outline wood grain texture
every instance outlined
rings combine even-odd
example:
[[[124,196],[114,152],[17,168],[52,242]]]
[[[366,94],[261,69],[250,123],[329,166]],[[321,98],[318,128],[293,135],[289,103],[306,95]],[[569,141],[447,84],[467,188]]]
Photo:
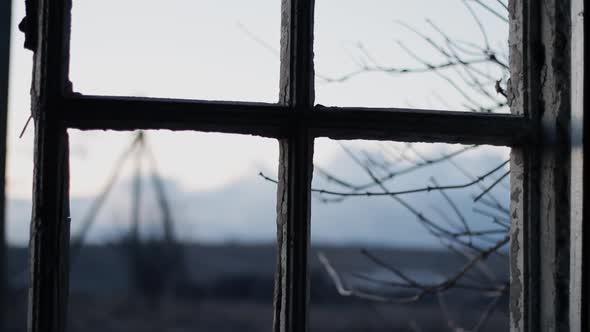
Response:
[[[570,192],[571,202],[570,220],[571,226],[570,289],[570,332],[577,332],[589,331],[590,323],[589,309],[590,293],[590,269],[586,263],[590,257],[590,233],[584,225],[584,220],[589,220],[590,216],[584,203],[588,195],[584,193],[590,189],[588,158],[590,156],[588,134],[589,133],[584,94],[587,68],[585,67],[584,0],[572,0],[571,13],[572,34],[571,49],[571,107],[572,111],[571,118],[571,180]]]
[[[287,105],[254,103],[221,102],[139,98],[84,96],[72,96],[62,100],[60,108],[60,117],[65,126],[78,129],[119,130],[151,129],[194,130],[256,135],[268,137],[286,138],[293,123],[300,122],[310,129],[309,134],[315,137],[328,137],[336,139],[358,139],[461,143],[465,144],[520,145],[534,142],[533,128],[530,119],[516,115],[389,108],[343,108],[318,106],[293,108]]]
[[[280,104],[270,104],[88,96],[73,94],[67,77],[69,60],[70,0],[39,0],[37,16],[28,18],[35,21],[39,36],[36,40],[32,89],[32,110],[35,120],[35,164],[33,210],[31,226],[31,275],[29,331],[64,332],[68,285],[67,277],[69,225],[68,190],[68,145],[67,128],[113,130],[156,129],[211,131],[272,137],[280,139],[280,155],[277,212],[278,261],[275,292],[274,331],[307,331],[309,292],[308,257],[310,233],[310,201],[314,137],[503,145],[515,146],[512,156],[512,238],[511,331],[566,331],[572,318],[569,277],[571,252],[569,215],[570,183],[570,81],[569,44],[569,26],[559,23],[569,19],[569,0],[526,1],[510,0],[511,21],[510,25],[511,79],[508,91],[512,115],[446,112],[431,110],[314,107],[313,29],[313,0],[282,0]]]
[[[30,233],[30,267],[31,281],[29,291],[28,330],[32,332],[65,332],[68,294],[69,255],[69,171],[68,140],[67,133],[57,114],[59,101],[64,95],[68,94],[70,85],[67,76],[69,60],[69,38],[71,1],[67,0],[55,1],[39,0],[36,16],[29,18],[35,20],[39,35],[34,51],[31,105],[35,124],[35,134],[33,192],[33,206]]]
[[[289,114],[288,120],[282,128],[280,143],[279,178],[277,201],[278,260],[275,295],[274,331],[289,332],[308,331],[309,278],[308,256],[310,235],[311,185],[313,169],[313,139],[309,133],[308,115],[313,112],[314,94],[313,49],[313,21],[314,0],[282,0],[282,12],[280,102],[289,108],[284,113]]]
[[[570,25],[563,22],[569,22],[570,1],[545,0],[540,2],[510,0],[509,5],[511,15],[510,30],[511,83],[509,90],[509,97],[512,113],[523,115],[531,121],[536,144],[528,144],[513,152],[513,158],[519,162],[512,161],[512,198],[513,227],[511,277],[512,288],[511,299],[511,331],[569,331],[570,309],[569,275],[571,251],[569,215],[570,211],[570,188],[571,178],[569,161],[571,152],[570,136],[570,51]]]

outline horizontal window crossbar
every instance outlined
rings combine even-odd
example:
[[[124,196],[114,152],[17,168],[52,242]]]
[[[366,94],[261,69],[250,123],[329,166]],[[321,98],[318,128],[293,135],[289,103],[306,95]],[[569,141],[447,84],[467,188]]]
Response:
[[[311,128],[316,136],[324,136],[337,139],[394,140],[412,142],[437,142],[471,144],[483,144],[513,146],[533,141],[533,130],[531,121],[523,117],[507,114],[477,113],[428,110],[408,109],[341,108],[316,107],[319,111],[313,113]]]
[[[339,108],[315,106],[313,112],[291,112],[288,106],[276,104],[182,100],[124,97],[72,96],[62,100],[58,108],[60,118],[67,127],[85,130],[123,130],[146,129],[191,130],[257,135],[278,138],[286,137],[293,124],[304,121],[314,137],[328,137],[336,139],[359,139],[440,142],[469,144],[516,145],[533,140],[531,121],[523,117],[505,114],[476,113],[409,109],[355,108]]]
[[[288,112],[287,107],[276,104],[227,102],[125,97],[80,96],[66,97],[59,107],[60,117],[67,127],[85,130],[101,129],[122,130],[151,129],[191,130],[249,134],[271,137],[279,137],[282,126],[287,122]]]

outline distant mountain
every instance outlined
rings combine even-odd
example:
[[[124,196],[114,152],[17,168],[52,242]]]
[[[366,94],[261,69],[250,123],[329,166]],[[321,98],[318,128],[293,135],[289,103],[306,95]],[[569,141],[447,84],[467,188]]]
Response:
[[[198,241],[202,243],[221,243],[230,242],[251,244],[274,241],[276,234],[276,185],[254,174],[221,187],[209,190],[195,191],[184,188],[179,181],[168,178],[162,178],[169,198],[176,236],[186,241]],[[417,217],[397,201],[387,197],[354,197],[339,203],[322,203],[315,194],[312,200],[312,225],[311,234],[313,242],[337,245],[354,244],[440,248],[440,243],[417,221]],[[87,236],[87,240],[93,243],[102,243],[124,236],[130,228],[132,180],[126,178],[117,184]],[[430,185],[430,177],[438,178],[441,184],[465,183],[468,179],[447,162],[395,179],[395,190]],[[425,216],[441,222],[441,213],[456,219],[455,212],[440,193],[435,191],[401,196],[404,202]],[[31,205],[28,200],[12,199],[8,203],[8,240],[14,244],[23,245],[27,244]],[[491,217],[476,213],[475,209],[485,210],[490,208],[473,202],[473,196],[481,191],[477,186],[466,190],[447,191],[465,219],[473,225],[473,229],[489,229]],[[152,189],[146,180],[142,213],[143,235],[149,237],[161,233],[160,212]],[[76,235],[94,198],[90,197],[71,197],[71,234]],[[331,163],[333,171],[353,183],[367,182],[367,177],[360,172],[342,154]],[[498,163],[497,156],[482,156],[461,162],[475,174]],[[316,175],[313,186],[317,188],[330,188],[332,184]],[[502,204],[508,205],[508,192],[498,186],[496,193]]]

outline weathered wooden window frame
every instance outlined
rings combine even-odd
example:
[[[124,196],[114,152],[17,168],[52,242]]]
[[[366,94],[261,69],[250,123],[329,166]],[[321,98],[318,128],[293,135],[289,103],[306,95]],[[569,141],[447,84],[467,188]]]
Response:
[[[310,230],[310,191],[314,138],[391,140],[477,144],[507,145],[513,148],[511,166],[513,230],[511,248],[511,331],[558,331],[578,316],[565,317],[572,312],[569,295],[570,279],[565,273],[570,258],[568,193],[570,174],[569,163],[563,163],[561,153],[570,154],[568,131],[561,126],[569,117],[569,103],[555,99],[555,93],[562,93],[570,72],[555,66],[562,43],[557,37],[568,29],[546,18],[552,15],[559,20],[567,17],[562,4],[570,1],[547,0],[542,7],[536,0],[510,0],[511,16],[511,69],[520,75],[513,75],[510,89],[512,115],[400,109],[336,108],[314,106],[313,31],[313,0],[282,0],[280,103],[276,104],[85,96],[73,92],[68,77],[71,0],[38,0],[29,2],[27,40],[35,51],[32,90],[32,112],[35,122],[34,194],[30,246],[31,277],[28,322],[30,331],[64,332],[65,328],[68,291],[69,213],[68,128],[87,130],[122,130],[145,129],[194,130],[259,135],[280,140],[280,156],[277,216],[279,254],[275,290],[274,330],[287,332],[306,331],[308,323],[308,254]],[[552,75],[553,80],[539,84],[541,75]]]

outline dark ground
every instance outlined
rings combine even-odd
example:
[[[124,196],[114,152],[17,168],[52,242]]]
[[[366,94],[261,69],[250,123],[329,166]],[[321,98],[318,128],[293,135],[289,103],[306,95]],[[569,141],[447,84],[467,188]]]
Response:
[[[187,246],[183,248],[184,262],[184,269],[175,269],[159,261],[167,255],[149,255],[156,258],[145,264],[156,268],[135,269],[143,274],[138,279],[131,269],[126,248],[111,246],[86,247],[73,262],[71,276],[69,332],[169,331],[173,332],[192,331],[272,331],[272,307],[273,275],[276,262],[273,248],[269,246]],[[444,297],[448,311],[446,318],[436,297],[431,296],[412,304],[377,304],[339,296],[315,258],[312,262],[310,315],[311,331],[319,332],[388,331],[419,331],[424,332],[449,331],[448,322],[464,327],[474,327],[489,299],[467,291],[449,291]],[[434,251],[381,249],[375,251],[383,257],[426,280],[448,273],[461,264],[447,253]],[[3,331],[12,332],[25,331],[26,304],[25,281],[12,278],[13,291],[8,295],[5,315],[9,324]],[[358,254],[358,248],[321,248],[340,272],[376,271],[363,256]],[[508,331],[507,300],[503,299],[482,331]],[[9,256],[9,271],[15,271],[26,262],[26,251],[11,249]],[[499,261],[490,264],[499,276],[506,276],[506,267]],[[169,280],[167,285],[162,285],[162,280]]]

